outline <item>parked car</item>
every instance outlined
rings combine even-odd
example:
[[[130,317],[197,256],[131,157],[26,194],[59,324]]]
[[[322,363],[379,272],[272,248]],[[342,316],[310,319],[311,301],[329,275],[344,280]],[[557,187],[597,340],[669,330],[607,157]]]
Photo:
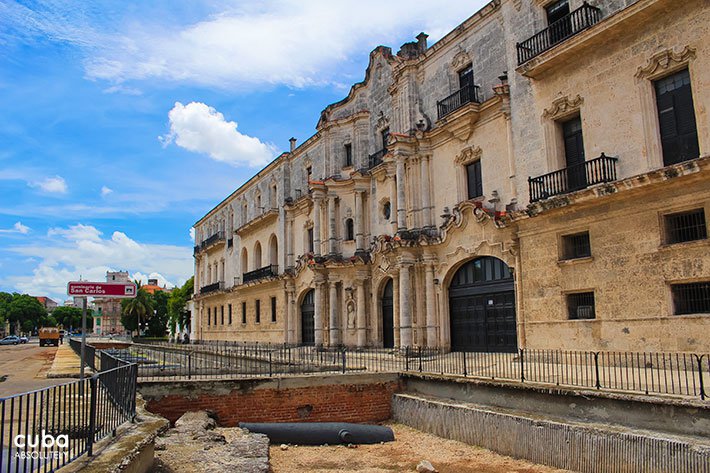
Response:
[[[16,345],[20,343],[20,337],[19,337],[15,335],[9,335],[11,336],[7,336],[0,340],[0,345]]]
[[[24,336],[20,336],[19,339],[22,344],[28,343],[29,339],[28,337]]]

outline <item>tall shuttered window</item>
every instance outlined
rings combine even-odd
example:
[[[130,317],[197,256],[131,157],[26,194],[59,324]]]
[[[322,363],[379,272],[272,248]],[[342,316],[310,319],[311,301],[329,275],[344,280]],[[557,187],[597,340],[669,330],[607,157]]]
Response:
[[[241,322],[242,324],[246,324],[247,322],[247,304],[246,302],[242,302],[241,313]]]
[[[479,197],[483,195],[481,171],[481,160],[474,161],[466,166],[467,182],[468,189],[467,190],[468,199],[471,199]]]
[[[271,322],[276,322],[277,318],[277,301],[276,297],[271,297]]]
[[[260,323],[260,300],[256,300],[255,303],[255,321],[257,324]]]
[[[664,165],[670,165],[694,159],[699,156],[699,147],[696,122],[689,71],[686,69],[654,82],[655,87]]]
[[[228,304],[228,324],[231,325],[232,323],[232,304]]]

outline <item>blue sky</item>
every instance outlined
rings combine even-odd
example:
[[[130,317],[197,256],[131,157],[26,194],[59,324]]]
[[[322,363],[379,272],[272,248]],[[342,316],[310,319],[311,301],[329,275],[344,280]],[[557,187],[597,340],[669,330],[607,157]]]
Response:
[[[351,84],[362,80],[370,51],[381,43],[396,48],[423,30],[430,35],[430,44],[475,12],[484,1],[385,2],[362,0],[357,3],[319,0],[220,1],[15,1],[0,0],[0,289],[65,299],[66,281],[76,279],[102,280],[106,270],[127,269],[135,278],[157,277],[165,284],[182,284],[193,272],[191,225],[278,153],[287,149],[291,135],[301,142],[313,134],[321,109],[346,95]]]

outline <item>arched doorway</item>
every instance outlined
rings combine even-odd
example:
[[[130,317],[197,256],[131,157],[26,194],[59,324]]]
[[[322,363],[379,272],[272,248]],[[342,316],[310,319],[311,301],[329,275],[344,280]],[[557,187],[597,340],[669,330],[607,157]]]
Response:
[[[384,288],[381,301],[383,340],[383,348],[394,348],[394,325],[393,302],[393,280],[390,278]]]
[[[301,314],[301,329],[302,339],[301,341],[302,345],[311,346],[315,345],[315,323],[314,319],[315,311],[315,305],[314,300],[315,291],[312,289],[307,292],[302,301],[300,306]]]
[[[502,260],[492,257],[482,257],[464,264],[454,275],[449,288],[449,302],[452,351],[503,352],[517,352],[514,280],[509,268]]]

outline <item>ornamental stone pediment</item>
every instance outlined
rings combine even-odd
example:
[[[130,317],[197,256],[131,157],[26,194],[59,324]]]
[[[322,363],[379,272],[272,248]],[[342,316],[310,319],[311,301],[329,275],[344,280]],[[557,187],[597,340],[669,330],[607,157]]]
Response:
[[[639,67],[635,75],[637,79],[649,79],[681,67],[687,64],[691,60],[696,58],[696,50],[687,46],[681,52],[675,52],[671,49],[667,49],[654,55],[648,60],[646,65]]]
[[[549,108],[544,110],[543,118],[554,120],[579,110],[580,107],[584,100],[580,95],[575,96],[577,97],[571,98],[568,96],[561,97],[553,101],[552,106]]]

